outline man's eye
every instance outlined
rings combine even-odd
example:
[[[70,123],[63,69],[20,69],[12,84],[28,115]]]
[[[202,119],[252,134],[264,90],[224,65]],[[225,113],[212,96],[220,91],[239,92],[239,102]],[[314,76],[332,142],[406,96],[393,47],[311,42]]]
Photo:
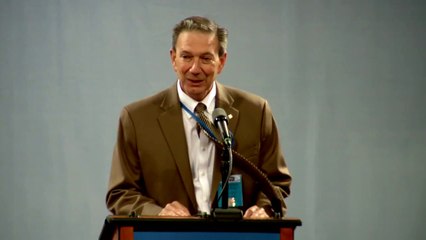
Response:
[[[208,62],[212,61],[212,58],[210,57],[203,57],[201,58],[203,62]]]

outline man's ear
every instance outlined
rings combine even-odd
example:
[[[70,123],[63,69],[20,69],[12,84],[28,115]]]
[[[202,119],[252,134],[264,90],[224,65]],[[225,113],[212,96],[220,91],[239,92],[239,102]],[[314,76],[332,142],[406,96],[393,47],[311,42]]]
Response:
[[[223,52],[225,53],[220,57],[219,58],[220,63],[219,67],[218,74],[220,74],[224,67],[226,63],[227,59],[227,52]]]
[[[176,52],[173,48],[171,48],[169,52],[170,53],[170,57],[173,68],[175,69]]]

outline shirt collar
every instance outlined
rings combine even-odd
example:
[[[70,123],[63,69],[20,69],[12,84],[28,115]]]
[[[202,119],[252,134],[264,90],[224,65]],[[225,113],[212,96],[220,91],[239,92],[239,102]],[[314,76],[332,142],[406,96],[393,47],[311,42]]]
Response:
[[[180,80],[178,79],[177,83],[177,87],[178,95],[180,102],[186,106],[186,107],[192,111],[194,111],[194,110],[196,106],[199,102],[193,99],[184,92],[181,88],[180,84]],[[214,80],[213,85],[211,90],[208,94],[208,95],[200,102],[205,104],[207,108],[207,112],[211,115],[215,107],[215,103],[214,98],[215,100],[217,90],[216,89],[216,83]],[[191,119],[191,115],[185,111],[186,116]]]

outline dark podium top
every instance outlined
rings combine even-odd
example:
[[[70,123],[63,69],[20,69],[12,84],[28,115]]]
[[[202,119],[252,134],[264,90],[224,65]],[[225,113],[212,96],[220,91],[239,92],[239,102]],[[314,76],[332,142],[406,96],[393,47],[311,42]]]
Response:
[[[174,240],[183,239],[198,239],[201,237],[204,239],[223,239],[229,236],[229,239],[247,239],[247,235],[251,239],[263,239],[267,238],[285,240],[290,240],[294,239],[294,231],[296,227],[302,225],[301,220],[295,218],[273,219],[244,219],[240,220],[226,219],[218,219],[195,217],[176,217],[176,218],[152,216],[133,217],[121,216],[107,216],[99,239],[103,240],[106,239],[127,239],[168,239],[173,238]]]

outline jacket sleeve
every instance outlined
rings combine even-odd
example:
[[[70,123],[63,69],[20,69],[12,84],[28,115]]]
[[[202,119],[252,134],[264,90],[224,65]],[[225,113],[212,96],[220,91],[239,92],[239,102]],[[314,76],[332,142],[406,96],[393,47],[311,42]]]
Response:
[[[139,158],[134,124],[126,108],[124,108],[121,113],[120,118],[116,143],[113,154],[110,178],[106,200],[107,207],[114,215],[128,215],[134,212],[140,215],[156,215],[160,212],[162,208],[156,204],[154,200],[144,195],[144,187]]]
[[[265,100],[263,107],[263,111],[260,146],[259,157],[260,160],[259,165],[260,169],[266,174],[276,189],[282,196],[282,210],[284,216],[286,212],[286,206],[284,200],[290,193],[290,185],[292,179],[286,164],[283,153],[281,149],[277,127],[270,108],[267,102]],[[269,209],[271,204],[264,194],[259,192],[256,205]]]

